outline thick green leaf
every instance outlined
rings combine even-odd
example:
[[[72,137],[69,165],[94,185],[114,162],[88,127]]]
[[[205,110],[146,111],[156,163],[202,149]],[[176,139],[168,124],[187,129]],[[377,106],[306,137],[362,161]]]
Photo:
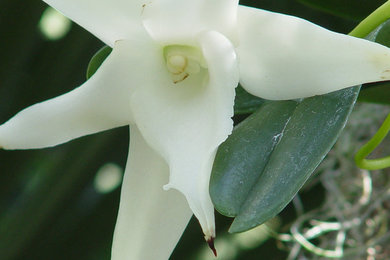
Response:
[[[271,102],[263,105],[260,110],[238,125],[225,143],[221,145],[214,164],[210,187],[210,194],[217,210],[226,216],[236,216],[229,232],[241,232],[259,225],[277,214],[289,203],[333,145],[344,126],[354,104],[359,91],[359,87],[355,87],[325,95],[305,99],[300,103],[292,101],[281,101]]]
[[[384,0],[325,0],[327,1],[321,0],[297,0],[300,2],[311,7],[321,10],[325,12],[345,18],[350,19],[357,21],[360,21],[370,14],[374,10],[386,1]]]
[[[230,229],[231,232],[238,232],[246,230],[262,223],[279,213],[291,200],[306,181],[331,148],[342,130],[351,111],[359,91],[358,87],[341,91],[323,96],[306,99],[296,108],[286,127],[282,133],[282,137],[270,156],[269,161],[259,177],[256,184],[252,188],[245,202],[242,206]],[[257,212],[252,210],[257,208]]]
[[[270,102],[264,105],[255,113],[250,116],[235,128],[233,133],[219,149],[215,160],[210,191],[218,211],[227,216],[235,216],[239,214],[241,206],[246,201],[249,192],[267,163],[271,153],[277,144],[286,125],[298,103],[294,101],[283,101],[281,102]]]
[[[93,56],[88,65],[86,76],[87,79],[89,79],[98,69],[111,52],[112,50],[112,48],[108,46],[104,46]]]

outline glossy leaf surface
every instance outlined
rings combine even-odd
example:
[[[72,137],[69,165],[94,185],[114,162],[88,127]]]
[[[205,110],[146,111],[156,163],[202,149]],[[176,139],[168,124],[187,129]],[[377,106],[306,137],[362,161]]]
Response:
[[[300,103],[293,101],[278,101],[265,104],[258,111],[238,125],[225,143],[221,145],[215,161],[210,186],[210,192],[217,210],[226,216],[236,216],[229,232],[242,232],[263,223],[277,214],[289,203],[325,156],[333,145],[344,126],[354,104],[359,91],[359,87],[355,87],[325,95],[305,99]]]

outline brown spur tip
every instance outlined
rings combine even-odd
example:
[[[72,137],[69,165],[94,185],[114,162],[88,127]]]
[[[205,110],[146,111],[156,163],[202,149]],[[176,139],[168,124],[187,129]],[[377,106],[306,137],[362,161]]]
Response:
[[[212,251],[215,256],[216,257],[217,257],[217,253],[216,249],[214,245],[214,237],[211,237],[211,238],[207,240],[208,245]]]

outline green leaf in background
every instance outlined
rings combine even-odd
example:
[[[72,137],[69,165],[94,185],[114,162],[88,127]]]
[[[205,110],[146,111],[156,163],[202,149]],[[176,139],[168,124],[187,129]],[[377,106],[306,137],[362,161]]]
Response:
[[[325,0],[327,1],[321,0],[297,0],[301,3],[313,8],[315,8],[331,14],[356,21],[360,21],[370,14],[371,10],[375,9],[385,2],[385,0]]]
[[[381,104],[385,104],[389,105],[390,103],[390,83],[388,82],[384,82],[382,83],[374,83],[369,85],[369,87],[365,87],[361,92],[358,98],[359,103],[360,102],[367,102]]]
[[[89,79],[98,69],[111,52],[112,50],[112,48],[108,46],[104,46],[92,57],[88,65],[86,76],[87,79]]]
[[[234,106],[234,113],[237,114],[246,114],[255,112],[265,101],[265,100],[252,95],[247,92],[239,85],[236,89],[236,94]]]
[[[374,83],[365,85],[359,95],[358,101],[375,103],[382,104],[390,104],[390,82],[380,82],[378,83]],[[369,39],[377,42],[390,48],[390,20],[389,20],[382,24],[367,37]]]
[[[329,94],[305,99],[300,103],[293,101],[277,101],[264,104],[258,111],[238,125],[225,143],[221,145],[218,151],[214,165],[210,185],[210,194],[217,210],[226,216],[235,216],[235,220],[230,228],[229,232],[242,232],[263,223],[277,214],[288,204],[332,147],[344,126],[353,107],[360,88],[355,87]]]

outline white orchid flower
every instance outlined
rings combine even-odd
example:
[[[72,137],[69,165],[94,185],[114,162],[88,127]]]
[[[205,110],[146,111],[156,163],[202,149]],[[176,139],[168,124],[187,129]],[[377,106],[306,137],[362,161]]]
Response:
[[[214,209],[208,191],[211,170],[217,148],[231,134],[235,88],[239,82],[249,92],[262,98],[279,100],[300,98],[322,94],[363,83],[390,79],[390,50],[378,44],[332,32],[298,18],[238,5],[238,0],[111,0],[44,0],[50,5],[92,33],[106,44],[112,47],[113,51],[95,74],[81,86],[68,93],[25,109],[0,126],[0,146],[5,149],[25,149],[51,147],[82,136],[125,125],[130,125],[130,151],[123,183],[120,207],[113,243],[112,260],[141,259],[168,259],[192,215],[197,216],[207,241],[211,243],[215,236]]]

